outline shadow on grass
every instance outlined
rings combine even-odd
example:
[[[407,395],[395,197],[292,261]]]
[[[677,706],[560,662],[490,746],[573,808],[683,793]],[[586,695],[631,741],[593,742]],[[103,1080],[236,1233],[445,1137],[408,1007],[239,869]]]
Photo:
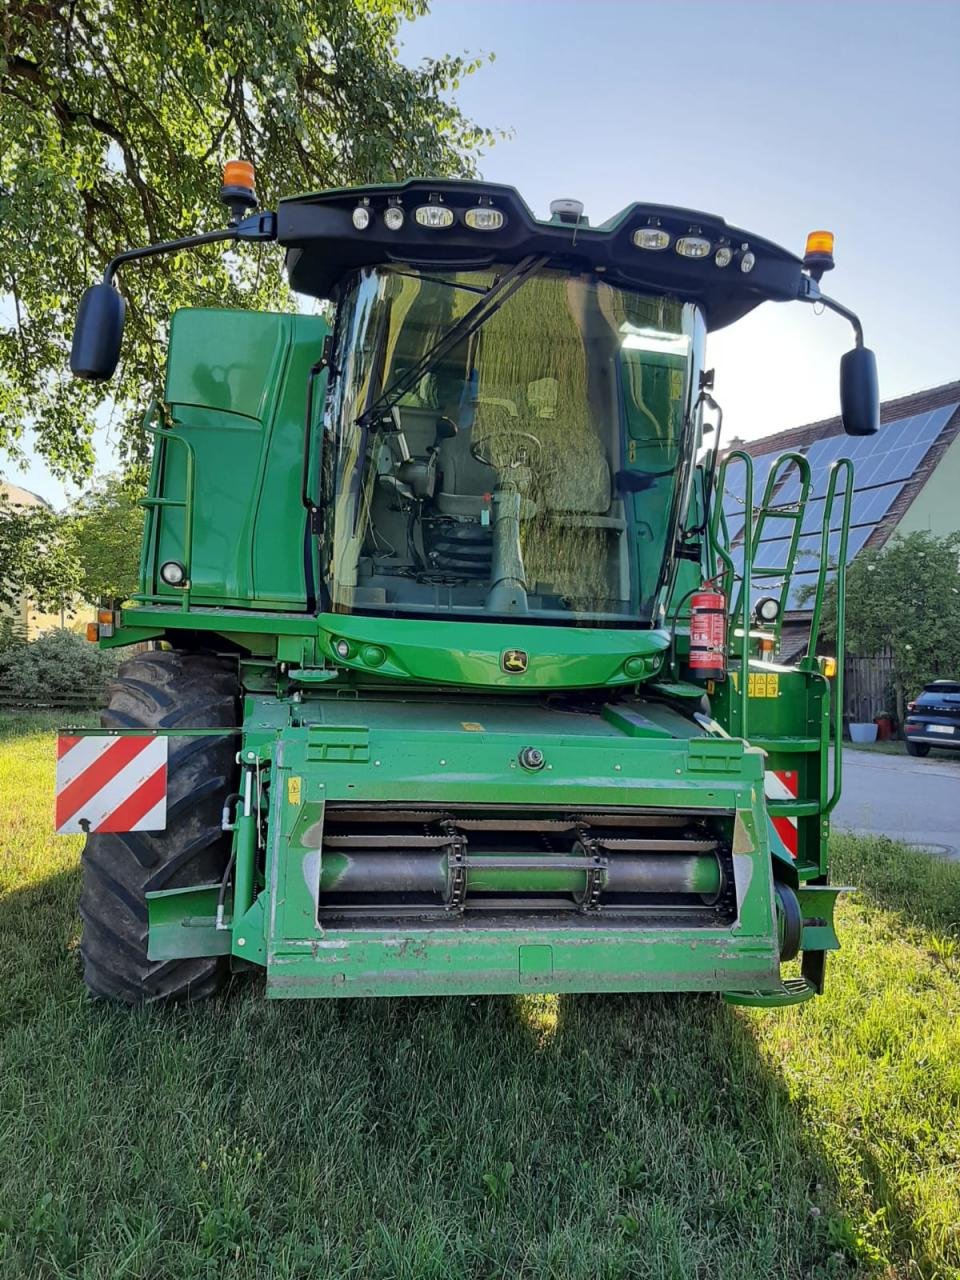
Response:
[[[131,1275],[292,1277],[308,1274],[418,1280],[506,1276],[592,1280],[630,1277],[823,1278],[858,1274],[856,1230],[837,1203],[835,1177],[779,1077],[761,1061],[749,1020],[712,997],[526,997],[267,1003],[259,981],[237,980],[229,993],[202,1006],[124,1011],[87,1001],[71,944],[79,877],[66,873],[0,902],[4,1034],[0,1043],[0,1112],[7,1118],[0,1162],[0,1274],[113,1275],[121,1258]]]
[[[874,906],[898,912],[906,922],[928,929],[955,931],[960,927],[960,863],[952,862],[881,837],[834,835],[831,840],[832,868],[831,874],[834,882],[854,885]]]

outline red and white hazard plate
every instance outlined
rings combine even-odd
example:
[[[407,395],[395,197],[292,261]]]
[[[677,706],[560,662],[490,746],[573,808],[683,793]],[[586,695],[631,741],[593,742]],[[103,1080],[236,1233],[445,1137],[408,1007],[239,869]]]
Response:
[[[56,798],[56,833],[155,831],[165,829],[166,807],[168,739],[151,735],[99,736],[61,736],[57,740]]]
[[[798,799],[798,776],[796,771],[766,771],[764,777],[764,792],[768,800],[789,802]],[[798,857],[798,818],[781,815],[770,815],[771,821],[781,840],[793,858]]]

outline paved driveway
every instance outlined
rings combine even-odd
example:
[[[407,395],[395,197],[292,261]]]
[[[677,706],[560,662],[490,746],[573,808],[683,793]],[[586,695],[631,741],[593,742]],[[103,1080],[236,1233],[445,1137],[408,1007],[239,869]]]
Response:
[[[949,857],[960,860],[960,765],[952,760],[933,756],[922,759],[846,749],[844,753],[842,797],[832,817],[835,827],[871,834],[884,834],[905,842],[928,846]]]

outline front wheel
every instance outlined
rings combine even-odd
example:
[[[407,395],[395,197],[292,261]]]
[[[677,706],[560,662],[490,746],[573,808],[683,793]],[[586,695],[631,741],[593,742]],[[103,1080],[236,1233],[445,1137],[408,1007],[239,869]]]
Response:
[[[236,734],[210,735],[169,738],[167,785],[167,823],[165,831],[89,834],[82,857],[81,916],[84,924],[81,950],[85,982],[92,996],[132,1005],[198,999],[213,994],[228,975],[227,957],[149,961],[146,893],[155,890],[193,886],[221,879],[230,854],[230,837],[221,831],[222,807],[232,789],[238,740]],[[239,687],[235,666],[212,656],[155,651],[138,655],[121,665],[100,720],[104,728],[123,729],[233,729],[237,724]]]
[[[927,744],[908,741],[905,743],[907,754],[914,757],[926,757],[929,753],[931,747]]]

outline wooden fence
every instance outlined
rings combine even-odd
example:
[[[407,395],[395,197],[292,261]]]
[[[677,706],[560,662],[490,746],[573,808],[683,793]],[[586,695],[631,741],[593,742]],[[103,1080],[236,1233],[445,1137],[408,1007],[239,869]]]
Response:
[[[871,722],[881,712],[895,713],[894,697],[892,688],[893,676],[893,660],[889,649],[870,659],[847,654],[845,672],[845,718],[848,723]]]

